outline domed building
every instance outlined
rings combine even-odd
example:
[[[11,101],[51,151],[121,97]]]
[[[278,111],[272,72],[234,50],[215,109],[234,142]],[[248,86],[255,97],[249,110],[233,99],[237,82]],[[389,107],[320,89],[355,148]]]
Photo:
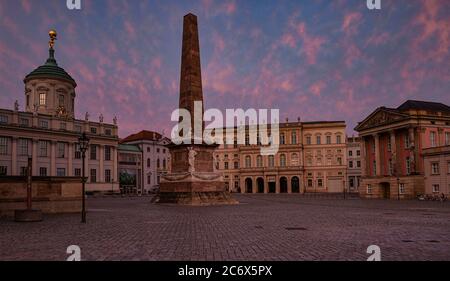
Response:
[[[86,187],[87,192],[119,192],[118,178],[117,174],[118,166],[117,162],[118,130],[116,117],[111,124],[104,122],[103,115],[99,112],[93,113],[98,117],[97,121],[91,121],[89,112],[81,119],[76,119],[75,112],[75,104],[77,83],[73,77],[61,67],[57,63],[54,46],[57,35],[53,30],[48,33],[50,37],[47,61],[24,77],[25,90],[24,111],[20,110],[19,102],[16,101],[12,110],[6,109],[0,109],[0,176],[18,176],[26,174],[28,157],[32,157],[32,175],[43,177],[82,177],[82,163],[78,140],[82,133],[86,133],[90,139],[90,145],[86,155],[85,175],[89,178]]]

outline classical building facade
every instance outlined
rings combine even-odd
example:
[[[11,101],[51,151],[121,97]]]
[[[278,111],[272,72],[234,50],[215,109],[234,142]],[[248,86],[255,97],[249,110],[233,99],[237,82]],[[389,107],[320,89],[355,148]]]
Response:
[[[359,192],[359,189],[361,181],[361,143],[359,137],[348,137],[347,140],[347,155],[348,153],[347,160],[347,190],[350,192]]]
[[[446,137],[446,141],[447,145],[443,146],[424,149],[422,153],[424,158],[425,187],[425,193],[430,195],[434,194],[435,195],[445,194],[448,198],[450,195],[450,132]]]
[[[119,144],[118,149],[118,171],[120,186],[122,193],[129,194],[136,194],[141,195],[145,193],[143,181],[143,172],[142,151],[139,146],[135,145]]]
[[[170,154],[166,146],[172,142],[169,139],[156,132],[144,130],[138,133],[133,134],[121,140],[121,144],[134,145],[138,147],[142,152],[142,168],[143,190],[144,194],[157,190],[161,179],[161,176],[169,172],[170,162]]]
[[[379,107],[355,128],[360,134],[362,146],[362,181],[360,191],[360,196],[368,198],[382,198],[403,199],[412,198],[425,192],[424,171],[425,171],[423,153],[424,149],[450,144],[450,107],[441,103],[409,100],[397,108]]]
[[[330,193],[343,192],[346,174],[346,157],[347,153],[345,132],[346,124],[340,121],[331,122],[291,122],[287,121],[279,125],[280,135],[280,144],[279,151],[274,155],[261,155],[260,145],[250,145],[249,136],[249,130],[247,126],[245,144],[238,145],[236,139],[234,144],[227,144],[221,145],[215,154],[215,168],[223,173],[226,186],[231,192],[250,193],[296,193],[313,192]],[[235,138],[237,134],[237,129],[235,129]]]
[[[106,124],[100,114],[99,122],[89,121],[89,114],[86,115],[84,120],[75,119],[76,82],[65,70],[59,67],[54,56],[54,39],[50,41],[49,57],[44,65],[40,66],[25,77],[25,102],[24,111],[20,110],[18,101],[14,105],[13,110],[0,109],[0,175],[16,176],[23,175],[26,170],[28,156],[32,158],[32,176],[62,177],[67,176],[81,177],[82,173],[81,153],[78,144],[78,139],[82,133],[86,132],[90,139],[90,145],[86,159],[85,174],[88,178],[87,187],[88,192],[118,191],[117,161],[118,129],[115,118],[114,124]]]

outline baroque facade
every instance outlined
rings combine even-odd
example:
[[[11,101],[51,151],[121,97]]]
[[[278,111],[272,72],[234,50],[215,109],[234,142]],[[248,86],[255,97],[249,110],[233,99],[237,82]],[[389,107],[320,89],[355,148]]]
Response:
[[[425,185],[425,194],[432,195],[440,195],[445,194],[448,198],[450,195],[450,132],[445,137],[445,141],[446,145],[437,147],[428,148],[423,150],[424,163]]]
[[[59,67],[54,56],[55,52],[53,48],[54,40],[50,40],[49,57],[44,65],[39,67],[26,76],[24,80],[25,88],[25,110],[21,112],[18,101],[15,102],[13,110],[0,109],[0,176],[18,176],[25,175],[28,157],[32,157],[32,176],[57,177],[71,176],[82,177],[82,165],[81,154],[78,144],[78,139],[84,131],[90,139],[90,146],[86,156],[85,174],[88,178],[86,188],[87,192],[95,192],[118,191],[117,162],[118,131],[117,120],[112,124],[105,123],[101,114],[98,122],[90,121],[88,112],[83,120],[75,119],[76,82],[65,70]]]
[[[280,137],[279,151],[273,155],[261,155],[260,145],[250,145],[249,136],[249,127],[246,128],[245,144],[237,144],[237,131],[235,127],[235,144],[221,144],[215,154],[215,168],[223,173],[225,184],[229,191],[243,193],[303,193],[307,192],[334,193],[343,192],[345,184],[346,172],[346,157],[347,153],[345,131],[346,126],[344,121],[328,122],[291,122],[287,121],[279,125]]]
[[[380,198],[403,199],[413,198],[425,193],[424,173],[425,169],[423,154],[424,150],[428,148],[441,146],[450,144],[450,107],[441,103],[408,100],[397,108],[379,107],[355,128],[361,138],[362,156],[362,181],[359,196],[367,198]]]

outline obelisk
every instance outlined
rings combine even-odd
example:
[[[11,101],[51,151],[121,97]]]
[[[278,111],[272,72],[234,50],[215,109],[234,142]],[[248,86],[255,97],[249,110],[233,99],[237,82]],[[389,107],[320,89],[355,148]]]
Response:
[[[192,130],[191,143],[175,144],[168,145],[171,155],[171,172],[161,178],[160,189],[158,194],[155,198],[156,203],[171,203],[187,205],[205,205],[228,204],[235,204],[238,202],[232,198],[226,189],[222,174],[214,171],[214,152],[218,145],[209,145],[203,142],[194,142],[194,129],[195,125],[194,110],[194,102],[200,102],[203,106],[203,98],[198,27],[197,17],[191,13],[184,16],[183,29],[180,87],[179,108],[188,110],[191,115],[191,126]],[[202,105],[202,111],[200,123],[202,133],[204,126],[203,117],[204,108]]]

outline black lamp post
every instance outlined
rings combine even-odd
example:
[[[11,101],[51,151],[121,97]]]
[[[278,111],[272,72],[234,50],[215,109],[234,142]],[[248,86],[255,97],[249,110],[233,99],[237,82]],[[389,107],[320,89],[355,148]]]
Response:
[[[79,139],[79,145],[82,156],[82,223],[86,223],[86,218],[85,197],[85,185],[86,181],[85,172],[85,162],[86,152],[88,149],[89,143],[89,139],[86,134],[87,133],[83,133]]]

